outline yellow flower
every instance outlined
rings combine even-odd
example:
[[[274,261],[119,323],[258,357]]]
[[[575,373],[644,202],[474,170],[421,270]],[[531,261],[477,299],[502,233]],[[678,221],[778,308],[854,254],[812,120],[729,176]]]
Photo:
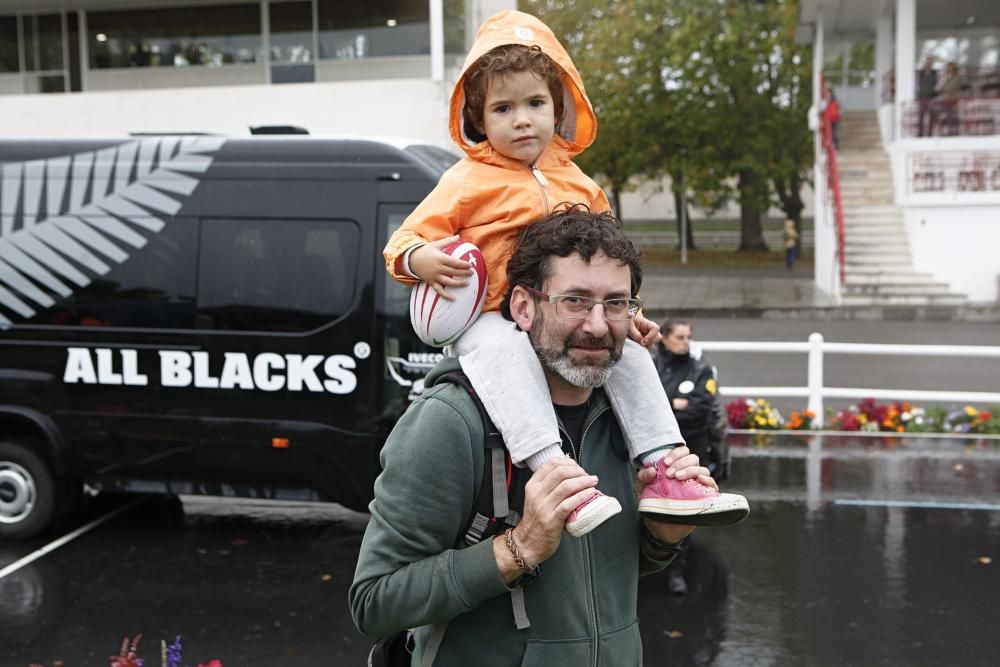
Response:
[[[974,417],[978,416],[978,412],[975,407],[970,406],[966,406],[964,410],[967,415],[973,417]]]
[[[767,420],[768,425],[772,426],[772,427],[777,425],[777,422],[775,418],[772,417]]]

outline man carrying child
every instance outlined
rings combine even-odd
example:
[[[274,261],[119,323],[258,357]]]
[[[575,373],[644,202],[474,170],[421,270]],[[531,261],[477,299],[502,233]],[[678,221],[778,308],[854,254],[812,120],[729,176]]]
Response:
[[[642,518],[638,510],[641,492],[662,482],[652,467],[634,467],[622,430],[600,385],[620,359],[642,277],[637,251],[611,216],[577,209],[555,214],[527,228],[510,263],[511,285],[503,309],[529,340],[561,423],[561,454],[542,465],[524,486],[522,518],[513,528],[466,548],[456,548],[473,506],[487,461],[483,453],[484,426],[470,395],[463,388],[437,380],[460,367],[456,358],[447,358],[426,377],[429,390],[406,410],[380,454],[382,467],[349,598],[358,629],[374,637],[416,627],[413,665],[428,664],[425,654],[431,637],[437,634],[435,665],[642,665],[637,613],[638,577],[665,567],[693,527]],[[599,484],[620,502],[624,510],[582,539],[564,535],[564,520]],[[663,473],[676,483],[718,489],[708,472],[682,444],[665,456]],[[551,299],[569,292],[585,305],[569,304]],[[520,607],[514,602],[517,591],[523,595]]]
[[[596,139],[597,120],[571,59],[549,28],[539,20],[521,12],[507,11],[488,19],[481,28],[450,99],[450,136],[466,153],[392,236],[384,252],[388,271],[401,282],[426,282],[447,299],[447,288],[464,283],[471,270],[441,250],[456,239],[478,245],[487,264],[488,288],[483,314],[451,349],[502,436],[514,464],[537,470],[548,461],[562,456],[556,415],[546,397],[548,386],[527,337],[497,312],[507,288],[506,267],[514,241],[524,227],[566,205],[582,204],[594,212],[610,210],[605,193],[570,160]],[[658,326],[640,315],[632,318],[620,361],[604,387],[625,434],[631,458],[637,466],[659,467],[671,448],[684,442],[652,361],[645,348],[658,340]],[[642,511],[717,525],[739,521],[749,512],[744,498],[730,494],[716,499],[707,489],[683,488],[681,497],[644,497]],[[582,537],[622,510],[618,499],[597,490],[569,515],[565,528],[570,535]]]

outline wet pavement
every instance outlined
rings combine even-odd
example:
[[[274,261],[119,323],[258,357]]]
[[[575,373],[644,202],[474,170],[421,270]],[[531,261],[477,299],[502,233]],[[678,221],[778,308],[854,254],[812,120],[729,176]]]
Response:
[[[1000,534],[1000,444],[918,440],[761,438],[733,436],[734,474],[727,487],[751,498],[751,519],[727,530],[698,530],[685,558],[686,596],[671,595],[665,573],[641,581],[640,609],[646,665],[995,665],[995,630],[1000,624]],[[63,662],[68,667],[106,665],[125,635],[145,634],[139,650],[147,665],[159,665],[159,640],[183,636],[184,662],[193,666],[217,657],[226,667],[292,665],[362,665],[369,643],[352,625],[345,600],[366,517],[334,506],[269,504],[185,498],[183,505],[163,499],[144,499],[116,518],[0,580],[0,667]],[[58,536],[69,527],[32,543],[0,544],[0,569]],[[132,499],[99,497],[74,523],[82,524]]]

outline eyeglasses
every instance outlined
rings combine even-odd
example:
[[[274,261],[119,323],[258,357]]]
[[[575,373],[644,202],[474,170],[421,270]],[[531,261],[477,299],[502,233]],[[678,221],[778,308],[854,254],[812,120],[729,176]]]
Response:
[[[605,319],[612,321],[627,321],[635,318],[642,306],[642,300],[635,298],[615,298],[600,300],[578,295],[551,295],[530,287],[522,285],[523,288],[533,295],[555,305],[557,316],[567,319],[576,320],[586,319],[596,305],[602,305]]]

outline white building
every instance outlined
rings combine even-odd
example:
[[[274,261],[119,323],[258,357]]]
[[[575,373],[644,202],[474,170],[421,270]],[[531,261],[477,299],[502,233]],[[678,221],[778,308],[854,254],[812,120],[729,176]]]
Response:
[[[997,303],[1000,278],[1000,2],[990,0],[800,0],[799,37],[814,44],[814,101],[818,108],[823,77],[835,92],[843,113],[841,150],[828,152],[816,134],[816,285],[845,303],[922,306]],[[842,243],[838,241],[838,207],[842,212]],[[929,61],[930,70],[918,72]]]
[[[304,127],[314,134],[370,134],[410,136],[445,145],[450,143],[447,132],[447,98],[476,27],[491,13],[516,6],[516,0],[368,0],[359,3],[340,0],[0,0],[0,134],[7,136],[111,136],[137,132],[205,132],[246,136],[253,125],[291,125]]]
[[[246,136],[253,125],[297,125],[316,135],[398,135],[453,148],[447,129],[447,101],[478,24],[493,13],[518,6],[516,0],[375,0],[352,2],[341,0],[0,0],[0,137],[108,137],[132,133],[199,132]],[[675,212],[668,181],[645,184],[622,198],[624,219],[673,219]],[[738,217],[738,207],[732,204],[718,216]]]

